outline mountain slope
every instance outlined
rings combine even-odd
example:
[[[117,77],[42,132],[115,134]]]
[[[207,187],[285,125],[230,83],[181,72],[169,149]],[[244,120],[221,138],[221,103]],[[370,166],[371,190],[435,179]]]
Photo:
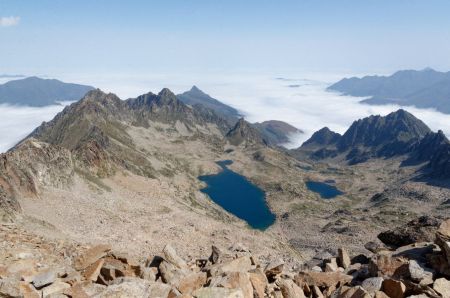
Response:
[[[15,105],[19,105],[34,106],[38,107],[56,104],[61,101],[73,101],[78,100],[83,97],[86,93],[94,88],[90,86],[66,83],[53,79],[43,79],[36,77],[31,77],[23,79],[10,81],[4,84],[0,85],[0,104],[5,103]]]
[[[77,166],[99,176],[107,176],[113,174],[117,167],[129,170],[136,174],[150,177],[156,174],[153,165],[138,148],[129,130],[140,128],[153,128],[158,123],[185,137],[193,137],[208,134],[211,142],[218,141],[230,128],[225,120],[216,115],[213,111],[206,109],[196,110],[179,101],[169,89],[164,89],[157,95],[150,93],[123,101],[113,94],[106,94],[99,90],[90,91],[82,100],[67,107],[50,122],[44,123],[33,132],[30,136],[48,143],[65,147],[73,152],[77,157]]]
[[[183,93],[177,95],[177,98],[183,102],[188,105],[194,106],[195,105],[200,104],[215,111],[219,115],[223,117],[228,120],[231,124],[235,124],[240,117],[239,112],[235,109],[223,103],[218,100],[213,98],[195,86],[193,86],[190,90]]]
[[[361,78],[346,78],[330,86],[328,90],[338,91],[348,95],[367,97],[371,97],[362,101],[364,103],[377,105],[382,104],[396,104],[404,106],[416,106],[420,108],[434,108],[443,113],[450,113],[450,88],[448,87],[450,83],[450,72],[440,72],[429,69],[425,69],[421,71],[409,70],[399,71],[390,76],[368,76]]]

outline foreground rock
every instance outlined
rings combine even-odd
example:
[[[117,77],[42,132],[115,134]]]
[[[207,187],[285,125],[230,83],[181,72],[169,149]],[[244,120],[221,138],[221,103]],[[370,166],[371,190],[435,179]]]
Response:
[[[65,263],[42,263],[43,258],[42,251],[19,251],[12,256],[14,260],[6,266],[0,265],[0,297],[51,297],[55,298],[70,297],[78,298],[93,297],[130,297],[237,298],[300,298],[304,297],[315,298],[331,297],[336,298],[396,298],[417,297],[450,298],[450,259],[449,255],[450,231],[450,219],[442,222],[436,231],[434,242],[414,243],[399,247],[394,250],[374,250],[375,254],[363,256],[350,256],[345,248],[338,248],[336,257],[329,253],[316,255],[314,266],[300,270],[293,270],[281,259],[266,261],[255,258],[249,250],[240,244],[232,245],[229,249],[213,246],[210,253],[205,258],[184,260],[171,245],[166,245],[163,250],[161,256],[153,256],[142,261],[136,260],[126,255],[113,252],[108,245],[97,245],[89,248],[81,247],[72,247],[70,256]]]

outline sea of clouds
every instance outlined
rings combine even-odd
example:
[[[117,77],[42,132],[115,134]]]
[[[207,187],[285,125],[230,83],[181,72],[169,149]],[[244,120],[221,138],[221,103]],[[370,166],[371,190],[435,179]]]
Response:
[[[267,120],[279,120],[287,122],[305,132],[294,136],[286,146],[290,148],[298,147],[316,131],[324,126],[343,134],[353,121],[371,115],[385,115],[400,108],[404,108],[426,123],[433,130],[442,129],[449,137],[450,133],[450,115],[443,114],[430,109],[419,109],[412,107],[401,107],[393,105],[381,106],[372,106],[359,103],[362,98],[341,95],[337,93],[326,91],[327,86],[345,76],[333,74],[297,74],[281,75],[248,73],[238,74],[185,74],[157,74],[109,75],[83,76],[66,76],[62,75],[56,78],[66,81],[93,85],[105,91],[115,93],[123,99],[132,97],[149,92],[158,93],[163,87],[168,87],[176,93],[180,93],[190,89],[194,85],[215,98],[238,109],[249,122],[259,122]],[[58,112],[62,110],[63,106],[54,106],[43,108],[25,108],[0,105],[0,112],[2,116],[0,123],[0,152],[5,151],[28,134],[43,121],[47,121],[53,118]]]

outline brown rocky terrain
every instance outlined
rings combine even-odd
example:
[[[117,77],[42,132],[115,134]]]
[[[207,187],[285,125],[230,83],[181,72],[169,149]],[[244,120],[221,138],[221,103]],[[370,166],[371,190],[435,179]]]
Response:
[[[99,244],[89,247],[65,241],[53,241],[32,235],[13,224],[1,226],[0,231],[2,238],[0,256],[3,261],[0,267],[0,297],[7,297],[165,297],[207,298],[224,297],[244,298],[263,297],[279,297],[283,298],[320,297],[389,297],[393,298],[412,297],[450,298],[450,220],[445,220],[426,233],[426,237],[434,236],[434,242],[415,242],[389,250],[384,247],[370,247],[371,254],[352,256],[344,248],[340,248],[336,255],[324,254],[317,256],[308,263],[299,268],[287,266],[283,259],[270,260],[263,258],[240,243],[222,247],[214,246],[200,258],[181,258],[170,244],[164,246],[160,254],[147,254],[139,258],[112,250],[110,245]],[[423,225],[423,220],[408,223],[410,227],[416,226],[420,229]]]

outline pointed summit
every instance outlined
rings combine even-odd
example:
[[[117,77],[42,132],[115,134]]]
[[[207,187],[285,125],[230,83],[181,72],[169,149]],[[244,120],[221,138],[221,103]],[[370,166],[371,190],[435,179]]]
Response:
[[[235,109],[225,104],[218,100],[213,98],[204,92],[194,85],[190,90],[183,93],[177,95],[177,98],[184,103],[191,106],[201,105],[212,110],[217,114],[227,120],[230,125],[234,125],[240,116],[239,112]]]
[[[178,100],[176,96],[171,90],[167,88],[163,88],[158,94],[157,98],[157,102],[160,104],[178,104]]]
[[[195,85],[194,84],[190,90],[190,92],[201,93],[201,94],[205,94],[204,92]]]
[[[301,147],[304,148],[306,147],[311,148],[326,146],[336,144],[339,140],[341,137],[341,135],[332,131],[327,127],[324,127],[318,131],[313,134],[308,140],[303,143]]]
[[[169,89],[167,88],[163,88],[158,94],[158,96],[163,97],[176,97],[174,93]]]

